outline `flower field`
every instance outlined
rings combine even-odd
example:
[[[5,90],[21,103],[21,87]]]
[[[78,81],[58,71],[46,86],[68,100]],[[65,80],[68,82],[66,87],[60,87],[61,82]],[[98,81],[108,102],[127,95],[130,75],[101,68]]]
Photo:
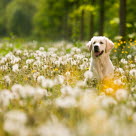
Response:
[[[14,41],[4,41],[0,43],[0,136],[136,136],[136,57],[136,41],[129,40],[131,41],[116,41],[110,57],[115,67],[115,77],[111,80],[105,80],[101,83],[99,83],[93,79],[93,74],[89,70],[91,56],[84,43],[76,43],[74,44],[62,41],[63,42],[47,43],[34,41],[25,43],[26,42]],[[85,78],[88,79],[86,83],[84,82]]]

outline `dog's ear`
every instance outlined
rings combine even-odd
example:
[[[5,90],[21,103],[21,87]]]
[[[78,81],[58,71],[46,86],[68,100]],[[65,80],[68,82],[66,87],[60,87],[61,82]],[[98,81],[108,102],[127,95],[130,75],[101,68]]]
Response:
[[[89,41],[86,45],[88,48],[91,53],[92,47],[92,41]]]
[[[106,53],[112,51],[110,50],[114,47],[114,43],[112,41],[105,37],[106,43],[106,47],[105,51]]]

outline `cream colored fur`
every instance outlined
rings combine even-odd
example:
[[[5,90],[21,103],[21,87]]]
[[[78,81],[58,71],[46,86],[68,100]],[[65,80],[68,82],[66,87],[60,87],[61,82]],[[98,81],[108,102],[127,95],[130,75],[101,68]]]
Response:
[[[109,56],[110,52],[114,45],[114,43],[112,41],[105,37],[101,36],[96,36],[92,38],[91,41],[88,42],[87,45],[90,51],[92,56],[91,58],[90,69],[93,73],[95,77],[99,80],[103,80],[105,78],[112,78],[114,73],[114,68]],[[99,48],[100,52],[103,52],[103,54],[97,57],[95,55],[94,47],[96,44]]]

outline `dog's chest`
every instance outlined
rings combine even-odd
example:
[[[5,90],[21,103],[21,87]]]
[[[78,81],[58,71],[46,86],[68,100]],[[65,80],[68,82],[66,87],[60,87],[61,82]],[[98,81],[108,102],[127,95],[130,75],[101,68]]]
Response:
[[[103,56],[103,59],[102,57],[100,58],[94,59],[93,62],[93,66],[92,71],[93,69],[94,73],[97,73],[95,74],[99,76],[98,77],[102,78],[106,76],[109,76],[110,73],[113,73],[113,66],[108,56],[107,58]]]
[[[104,59],[98,58],[94,63],[95,69],[99,69],[99,71],[104,72],[106,64],[106,61]]]

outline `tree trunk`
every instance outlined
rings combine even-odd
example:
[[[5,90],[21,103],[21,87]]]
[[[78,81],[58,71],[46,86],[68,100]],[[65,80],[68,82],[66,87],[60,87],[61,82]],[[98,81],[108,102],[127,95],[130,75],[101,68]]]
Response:
[[[69,39],[68,38],[68,13],[66,11],[65,14],[63,24],[63,35],[65,40]]]
[[[102,36],[104,31],[104,22],[105,12],[104,8],[105,2],[105,0],[100,0],[100,14],[99,12],[100,15],[99,20],[100,18],[99,23],[99,35]]]
[[[80,27],[81,31],[80,38],[81,41],[84,40],[84,10],[82,10],[81,13],[81,29]]]
[[[93,37],[94,31],[94,16],[92,12],[91,11],[90,18],[90,37]],[[91,0],[91,5],[94,6],[95,0]]]
[[[126,35],[126,0],[120,0],[120,7],[119,12],[120,22],[119,27],[119,31],[120,37],[121,35],[124,39]]]

